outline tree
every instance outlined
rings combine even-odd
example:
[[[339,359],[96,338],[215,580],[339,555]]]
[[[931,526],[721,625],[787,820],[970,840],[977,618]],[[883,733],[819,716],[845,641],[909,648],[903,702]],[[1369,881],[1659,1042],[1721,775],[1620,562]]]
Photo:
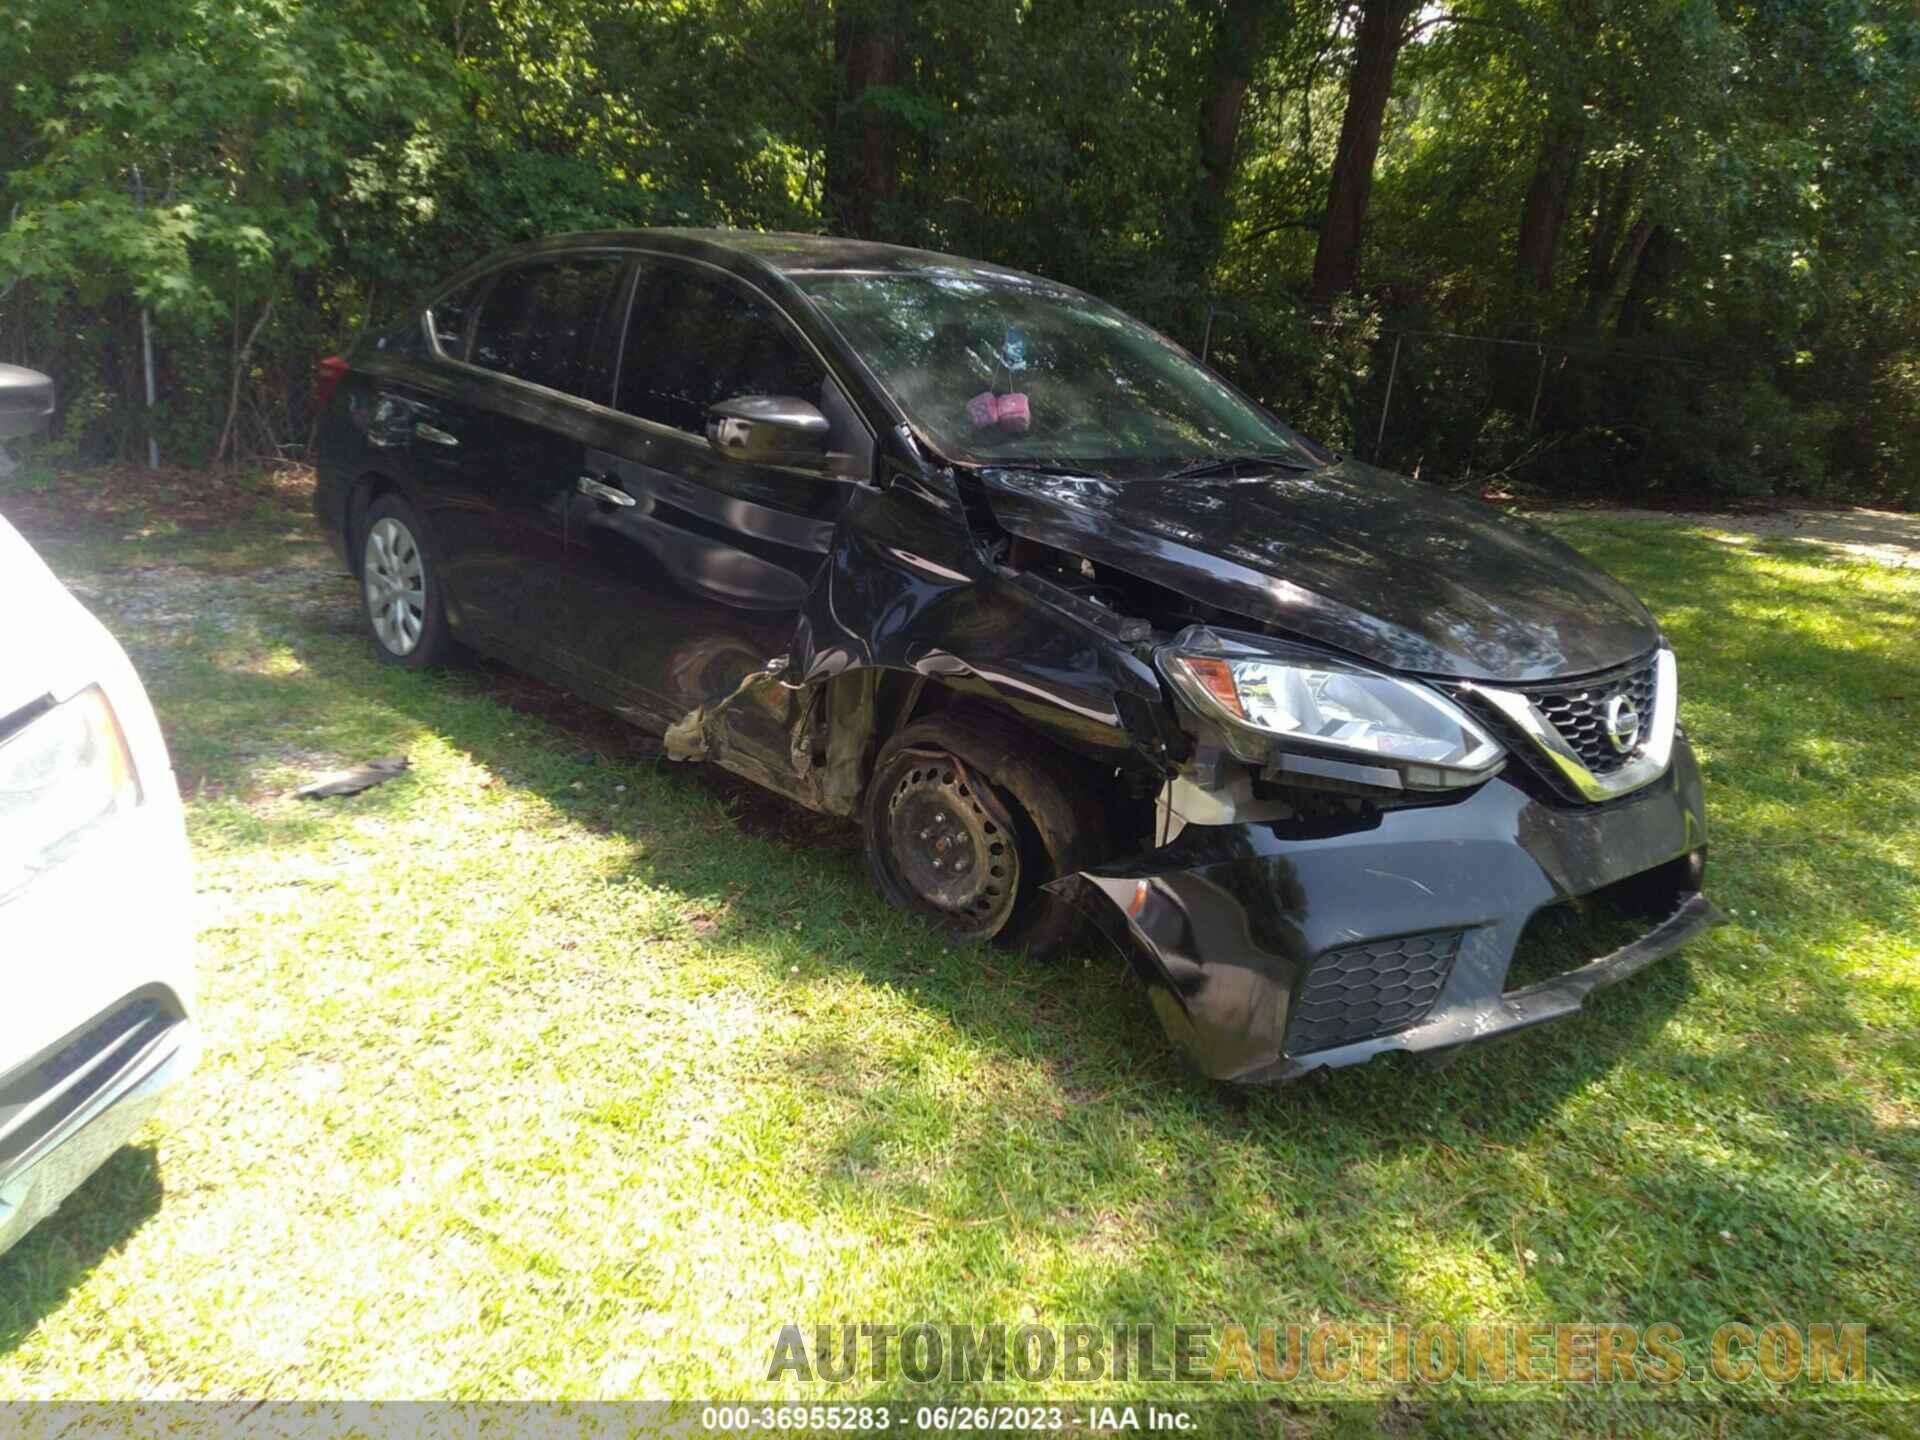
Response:
[[[855,236],[878,238],[881,214],[899,196],[901,131],[906,61],[905,13],[893,0],[844,0],[835,8],[832,31],[835,68],[839,84],[826,167],[828,209],[839,230]]]
[[[1214,30],[1207,52],[1206,80],[1199,107],[1199,148],[1202,177],[1201,202],[1202,267],[1209,270],[1223,245],[1231,214],[1232,189],[1238,172],[1242,122],[1253,79],[1279,30],[1285,26],[1292,12],[1274,0],[1225,0],[1214,8]]]
[[[68,449],[84,459],[138,454],[150,425],[139,388],[141,310],[153,316],[162,403],[150,421],[177,458],[267,454],[307,433],[311,366],[460,266],[518,240],[565,230],[661,223],[836,230],[971,255],[1050,275],[1113,299],[1209,354],[1241,384],[1337,436],[1378,432],[1387,354],[1397,332],[1442,330],[1563,345],[1543,390],[1538,352],[1472,342],[1415,344],[1398,368],[1387,454],[1441,475],[1490,464],[1571,484],[1894,496],[1920,467],[1920,108],[1920,16],[1893,0],[1313,0],[670,0],[16,0],[0,42],[0,354],[61,375]]]
[[[1352,289],[1357,279],[1361,246],[1386,109],[1392,90],[1394,71],[1419,0],[1361,0],[1347,82],[1347,100],[1314,262],[1311,292],[1316,300],[1327,301]]]

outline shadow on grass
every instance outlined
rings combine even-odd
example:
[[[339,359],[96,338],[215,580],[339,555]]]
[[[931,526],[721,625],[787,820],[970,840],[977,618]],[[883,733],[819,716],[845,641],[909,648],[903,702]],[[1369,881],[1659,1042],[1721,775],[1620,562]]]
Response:
[[[0,1354],[12,1353],[44,1318],[56,1311],[102,1260],[123,1244],[159,1211],[163,1196],[155,1149],[149,1145],[128,1145],[115,1152],[83,1184],[0,1259]]]

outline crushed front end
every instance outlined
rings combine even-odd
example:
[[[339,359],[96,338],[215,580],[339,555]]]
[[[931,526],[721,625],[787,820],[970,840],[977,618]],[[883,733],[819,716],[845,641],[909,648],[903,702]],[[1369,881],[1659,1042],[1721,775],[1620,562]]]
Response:
[[[1370,732],[1363,724],[1374,698],[1356,688],[1327,702],[1327,736],[1360,736],[1399,757],[1385,764],[1299,731],[1263,734],[1245,720],[1293,683],[1266,640],[1193,630],[1161,653],[1199,743],[1160,797],[1156,847],[1054,884],[1132,955],[1167,1031],[1209,1077],[1247,1083],[1277,1083],[1395,1051],[1438,1052],[1573,1013],[1594,989],[1620,981],[1720,921],[1701,891],[1707,841],[1699,769],[1677,722],[1675,666],[1664,649],[1606,674],[1517,689],[1379,675],[1350,667],[1392,701],[1393,687],[1440,696],[1444,713],[1405,721],[1411,741],[1382,738],[1395,723],[1390,705]],[[1540,979],[1514,968],[1522,943],[1563,912],[1600,910],[1633,918],[1602,953],[1577,956]],[[1454,726],[1465,737],[1451,747],[1420,737]],[[1296,669],[1322,663],[1291,656]]]

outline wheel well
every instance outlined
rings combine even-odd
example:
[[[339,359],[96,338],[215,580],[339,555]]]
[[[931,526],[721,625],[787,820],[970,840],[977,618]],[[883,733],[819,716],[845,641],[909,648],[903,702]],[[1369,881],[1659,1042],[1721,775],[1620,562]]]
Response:
[[[398,486],[392,478],[375,470],[362,475],[355,483],[349,494],[343,517],[344,540],[349,564],[355,576],[360,574],[362,561],[357,540],[364,530],[366,513],[378,499],[387,494],[397,492]]]
[[[1142,770],[1138,785],[1122,766],[1077,754],[1029,723],[1010,708],[936,678],[907,672],[883,671],[871,693],[871,707],[865,707],[872,729],[858,740],[862,758],[857,791],[862,798],[873,776],[879,751],[891,736],[919,721],[947,714],[977,716],[983,728],[1016,732],[1031,754],[1044,760],[1074,786],[1085,785],[1101,798],[1109,835],[1126,850],[1129,837],[1150,835],[1156,779]],[[839,684],[854,678],[852,674],[840,677]]]

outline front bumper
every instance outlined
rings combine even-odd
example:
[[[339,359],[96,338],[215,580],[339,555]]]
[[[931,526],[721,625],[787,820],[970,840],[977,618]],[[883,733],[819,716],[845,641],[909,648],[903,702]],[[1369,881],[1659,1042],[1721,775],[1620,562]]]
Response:
[[[1510,1032],[1577,1011],[1592,990],[1619,981],[1719,922],[1718,912],[1697,890],[1706,837],[1700,782],[1693,754],[1682,738],[1666,775],[1628,798],[1606,806],[1568,807],[1542,801],[1501,777],[1457,801],[1341,817],[1186,827],[1172,844],[1126,862],[1081,872],[1049,887],[1079,907],[1132,956],[1167,1032],[1209,1077],[1267,1084],[1360,1062],[1387,1051],[1435,1051]],[[1511,991],[1503,989],[1520,935],[1537,912],[1626,882],[1640,886],[1639,900],[1660,905],[1655,925],[1634,942],[1551,979]]]
[[[51,1212],[139,1129],[162,1094],[191,1068],[197,1051],[196,1034],[176,995],[156,984],[127,997],[83,1027],[0,1078],[0,1254]]]

